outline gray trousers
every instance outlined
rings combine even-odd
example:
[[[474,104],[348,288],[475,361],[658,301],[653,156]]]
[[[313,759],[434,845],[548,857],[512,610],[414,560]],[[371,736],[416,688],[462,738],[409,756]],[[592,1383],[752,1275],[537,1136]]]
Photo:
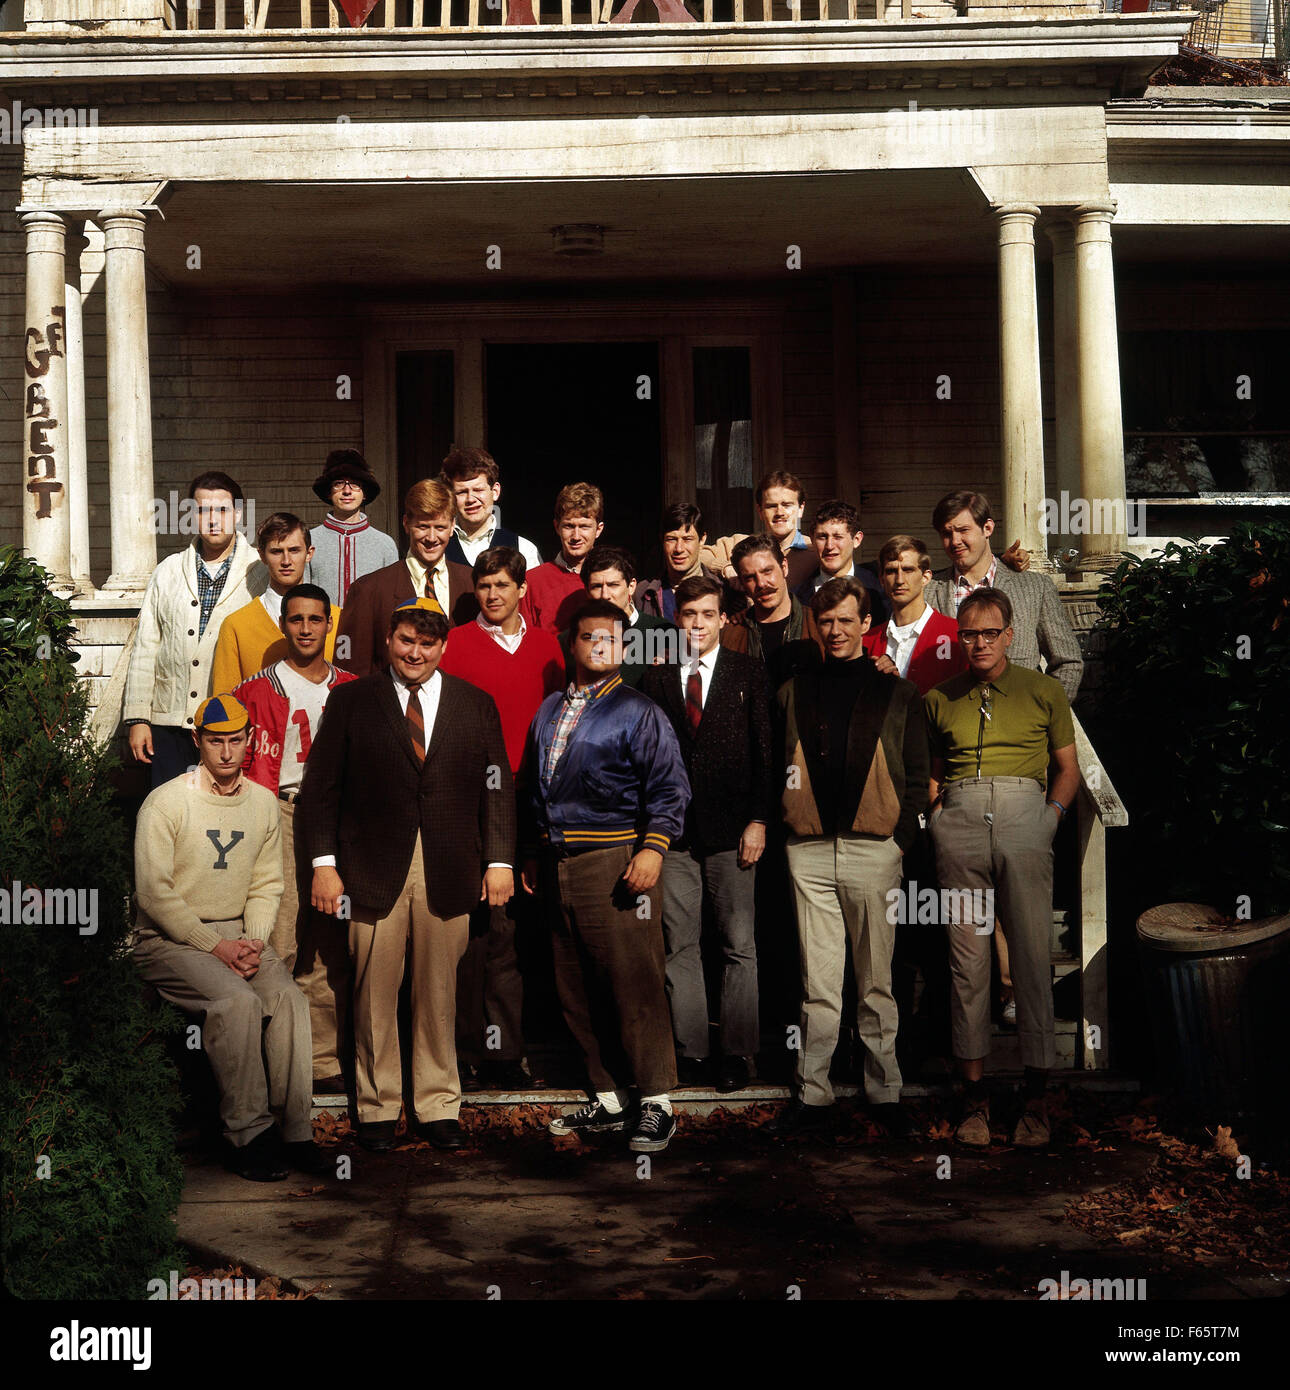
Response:
[[[754,931],[755,869],[740,870],[737,849],[703,855],[691,850],[670,850],[665,855],[661,878],[663,923],[666,952],[666,980],[675,1043],[683,1057],[705,1059],[709,1050],[708,1002],[700,947],[705,893],[712,904],[723,957],[719,1014],[720,1048],[726,1057],[753,1057],[760,1048],[757,962]]]
[[[800,1047],[796,1075],[800,1099],[807,1105],[828,1105],[835,1099],[828,1073],[839,1034],[847,938],[851,944],[857,991],[856,1028],[864,1047],[864,1090],[870,1104],[899,1102],[902,1082],[895,1051],[899,1011],[892,991],[891,964],[896,933],[889,894],[900,889],[902,855],[894,840],[846,834],[833,837],[790,837],[786,850],[797,915],[803,988]]]
[[[140,973],[166,999],[189,1014],[203,1015],[202,1041],[219,1087],[224,1135],[236,1147],[246,1146],[278,1118],[286,1142],[311,1139],[312,1076],[309,1013],[307,1002],[271,945],[264,945],[259,970],[250,980],[243,979],[212,953],[151,934],[138,940],[132,950]],[[241,919],[206,923],[226,939],[235,940],[245,935]]]
[[[993,913],[985,918],[991,925],[996,914],[1006,933],[1023,1065],[1051,1070],[1056,1063],[1051,967],[1053,840],[1060,818],[1046,803],[1044,790],[1031,778],[998,777],[954,782],[946,786],[943,803],[932,814],[928,827],[934,846],[941,888],[993,892]],[[955,1057],[966,1061],[984,1058],[990,1051],[990,995],[991,933],[979,933],[973,923],[947,923],[950,947],[952,1044]]]

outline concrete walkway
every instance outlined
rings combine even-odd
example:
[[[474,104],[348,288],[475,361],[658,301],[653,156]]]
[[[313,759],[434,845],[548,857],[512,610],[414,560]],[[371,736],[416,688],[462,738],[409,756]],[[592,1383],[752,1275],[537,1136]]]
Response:
[[[537,1126],[545,1107],[469,1107],[462,1115],[478,1126],[470,1149],[446,1155],[414,1140],[386,1155],[369,1155],[347,1135],[332,1148],[342,1177],[258,1185],[230,1176],[212,1162],[190,1161],[179,1221],[179,1237],[201,1256],[282,1278],[331,1299],[550,1299],[729,1298],[785,1300],[797,1287],[802,1298],[947,1298],[1034,1299],[1044,1278],[1147,1278],[1150,1299],[1272,1297],[1286,1290],[1274,1279],[1241,1276],[1219,1265],[1167,1276],[1123,1244],[1099,1242],[1071,1225],[1063,1211],[1076,1197],[1146,1173],[1156,1151],[1125,1141],[1112,1151],[1058,1146],[1042,1154],[997,1147],[979,1154],[957,1150],[945,1136],[949,1127],[923,1110],[926,1137],[905,1146],[874,1137],[861,1115],[836,1139],[775,1140],[753,1123],[767,1108],[706,1118],[684,1115],[670,1150],[646,1163],[627,1152],[622,1135],[593,1141],[555,1140]],[[840,1119],[850,1121],[851,1105],[839,1105]]]

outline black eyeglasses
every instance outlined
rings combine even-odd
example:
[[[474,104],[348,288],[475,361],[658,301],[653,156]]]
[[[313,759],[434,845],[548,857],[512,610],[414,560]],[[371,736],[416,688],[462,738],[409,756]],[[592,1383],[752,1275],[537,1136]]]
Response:
[[[972,645],[978,640],[990,646],[998,640],[1006,629],[995,628],[977,629],[964,629],[960,628],[958,632],[959,639],[966,645]]]

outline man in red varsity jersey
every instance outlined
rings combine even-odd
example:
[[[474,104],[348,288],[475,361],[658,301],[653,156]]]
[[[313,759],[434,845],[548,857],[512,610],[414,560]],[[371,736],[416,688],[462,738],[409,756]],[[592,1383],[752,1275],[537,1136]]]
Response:
[[[248,777],[278,795],[282,829],[284,891],[270,944],[296,979],[309,1004],[313,1042],[314,1091],[320,1094],[344,1091],[338,1039],[349,1003],[350,967],[346,935],[307,906],[301,915],[294,849],[294,812],[306,762],[331,690],[357,677],[328,663],[324,648],[333,623],[327,592],[315,584],[297,584],[283,594],[280,622],[288,655],[243,681],[234,693],[250,714],[252,733],[244,769]]]
[[[439,669],[464,680],[491,695],[499,710],[512,776],[518,774],[531,721],[543,699],[564,685],[564,655],[554,635],[526,621],[520,609],[527,591],[526,562],[519,550],[502,544],[479,554],[473,565],[474,587],[480,610],[474,621],[449,632]],[[463,1090],[476,1089],[481,1081],[505,1090],[525,1089],[533,1083],[525,1068],[522,1029],[523,984],[515,950],[516,914],[529,906],[516,895],[506,907],[492,907],[483,902],[472,917],[471,940],[458,968],[456,1038]]]

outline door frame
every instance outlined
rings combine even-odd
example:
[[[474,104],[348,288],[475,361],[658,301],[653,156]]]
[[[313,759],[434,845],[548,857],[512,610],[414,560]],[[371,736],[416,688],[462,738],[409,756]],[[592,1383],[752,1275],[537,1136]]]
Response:
[[[486,445],[485,345],[578,342],[657,342],[660,362],[661,480],[664,501],[693,498],[695,485],[692,348],[743,345],[751,350],[753,399],[762,405],[754,420],[755,474],[783,464],[783,301],[752,291],[739,298],[661,297],[647,293],[584,301],[516,301],[505,304],[470,301],[425,304],[372,300],[363,307],[363,425],[365,458],[382,486],[382,501],[389,498],[385,524],[398,526],[401,500],[394,495],[397,483],[396,353],[403,351],[451,350],[454,354],[454,436],[462,446]]]

